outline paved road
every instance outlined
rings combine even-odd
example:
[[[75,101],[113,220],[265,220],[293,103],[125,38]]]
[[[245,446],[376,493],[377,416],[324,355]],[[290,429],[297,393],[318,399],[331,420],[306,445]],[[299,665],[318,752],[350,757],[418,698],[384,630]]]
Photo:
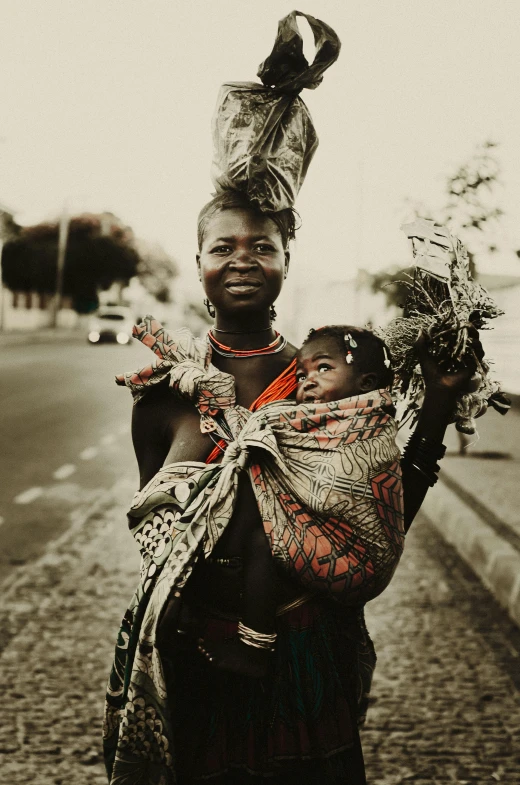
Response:
[[[0,475],[0,573],[3,578],[39,555],[46,543],[66,530],[76,515],[109,488],[121,474],[132,475],[136,482],[136,471],[130,435],[131,395],[113,383],[114,374],[144,364],[152,354],[136,341],[130,348],[113,345],[94,346],[64,341],[59,344],[3,346],[0,351],[2,374],[0,401],[0,442],[3,448]]]

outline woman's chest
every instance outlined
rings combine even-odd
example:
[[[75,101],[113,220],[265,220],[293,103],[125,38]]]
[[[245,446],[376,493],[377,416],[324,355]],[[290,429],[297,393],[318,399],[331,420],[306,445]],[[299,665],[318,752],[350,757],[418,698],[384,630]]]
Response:
[[[285,353],[281,355],[261,356],[246,358],[224,358],[214,354],[211,362],[220,370],[233,376],[235,381],[235,391],[237,404],[249,409],[253,403],[264,391],[286,368],[292,358]]]
[[[214,443],[208,434],[200,432],[200,415],[192,404],[177,402],[168,413],[168,430],[170,434],[171,442],[168,454],[165,461],[165,465],[173,462],[192,461],[204,462],[214,447]]]

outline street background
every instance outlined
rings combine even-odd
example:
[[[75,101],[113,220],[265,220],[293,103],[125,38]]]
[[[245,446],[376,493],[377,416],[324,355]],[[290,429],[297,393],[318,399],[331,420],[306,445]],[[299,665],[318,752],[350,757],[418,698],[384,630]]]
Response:
[[[4,78],[0,82],[0,368],[0,593],[0,783],[7,785],[100,785],[106,781],[101,760],[101,720],[105,687],[116,631],[137,579],[138,555],[124,516],[139,481],[130,432],[132,401],[129,392],[114,385],[114,375],[150,362],[150,351],[129,337],[128,322],[151,312],[173,329],[186,324],[201,335],[209,324],[194,266],[196,215],[211,194],[211,119],[220,83],[251,79],[272,48],[278,19],[293,9],[292,0],[268,0],[245,7],[241,0],[136,0],[132,3],[68,0],[26,1],[3,8],[0,36]],[[379,658],[363,742],[369,785],[520,784],[520,518],[518,496],[520,449],[520,181],[518,77],[520,11],[517,0],[370,1],[356,4],[325,0],[306,9],[336,28],[343,50],[317,90],[303,93],[321,142],[297,203],[302,220],[275,326],[298,344],[311,326],[344,322],[384,326],[402,303],[391,287],[412,256],[398,227],[416,214],[446,222],[468,247],[478,277],[505,312],[482,337],[488,359],[514,406],[505,418],[490,410],[478,423],[479,436],[462,441],[450,427],[440,478],[413,525],[394,582],[366,611]],[[102,343],[98,315],[103,308],[120,320],[111,337],[120,343]],[[305,53],[313,53],[308,31],[302,29]]]

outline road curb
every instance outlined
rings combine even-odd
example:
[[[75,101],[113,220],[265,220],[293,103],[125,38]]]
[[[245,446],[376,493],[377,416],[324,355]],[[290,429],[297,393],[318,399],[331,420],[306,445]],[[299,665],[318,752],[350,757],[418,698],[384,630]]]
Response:
[[[503,536],[499,533],[458,495],[455,489],[456,485],[450,478],[444,483],[441,475],[438,484],[429,493],[423,503],[421,510],[445,540],[456,549],[459,554],[480,579],[507,612],[516,625],[520,627],[520,552]],[[495,516],[489,511],[490,519]]]

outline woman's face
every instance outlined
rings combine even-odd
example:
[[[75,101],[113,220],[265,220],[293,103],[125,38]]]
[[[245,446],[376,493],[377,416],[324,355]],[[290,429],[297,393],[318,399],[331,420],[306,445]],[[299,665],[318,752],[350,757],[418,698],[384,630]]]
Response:
[[[288,270],[289,252],[284,248],[278,227],[271,219],[246,209],[227,209],[215,214],[207,225],[201,250],[197,257],[200,280],[209,299],[216,309],[224,312],[261,311],[268,308],[278,297]]]

